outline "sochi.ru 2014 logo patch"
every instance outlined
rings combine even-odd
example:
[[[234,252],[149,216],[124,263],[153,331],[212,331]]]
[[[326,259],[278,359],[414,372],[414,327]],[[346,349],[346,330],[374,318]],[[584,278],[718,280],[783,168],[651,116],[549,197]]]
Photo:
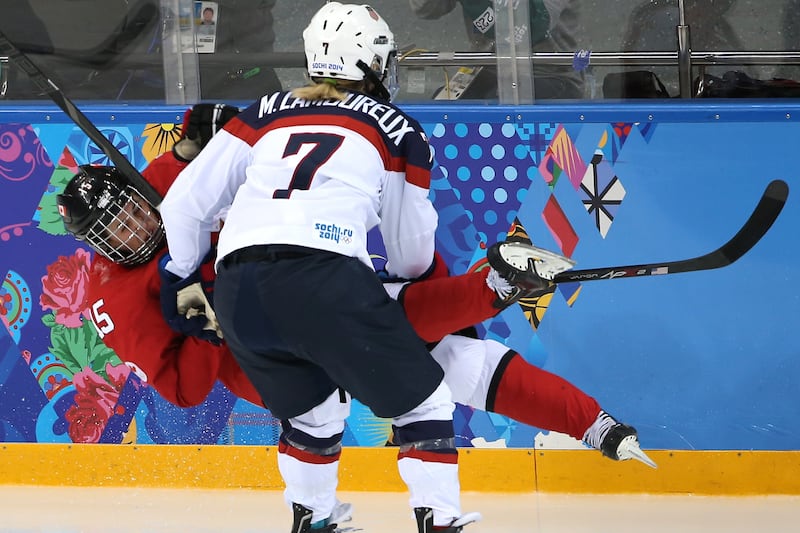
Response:
[[[333,242],[345,244],[350,244],[353,239],[353,231],[351,228],[347,228],[331,223],[315,223],[314,228],[320,239],[333,241]]]

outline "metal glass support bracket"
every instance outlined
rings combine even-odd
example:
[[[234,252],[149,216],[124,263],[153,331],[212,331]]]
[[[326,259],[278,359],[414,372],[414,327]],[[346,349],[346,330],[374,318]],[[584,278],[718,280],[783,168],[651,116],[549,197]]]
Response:
[[[163,41],[162,52],[164,70],[165,100],[166,104],[182,104],[187,105],[197,103],[200,98],[200,85],[198,59],[196,51],[193,9],[194,0],[161,0],[161,17]]]
[[[498,99],[500,103],[513,105],[530,104],[534,102],[534,84],[532,66],[530,37],[531,33],[528,2],[493,1],[493,5],[495,17],[495,47],[497,56],[498,80]],[[522,30],[527,27],[527,31]]]
[[[679,90],[681,98],[692,98],[692,65],[690,35],[690,27],[686,24],[685,13],[684,0],[679,0],[679,24],[676,29],[677,33],[678,59],[678,70]]]

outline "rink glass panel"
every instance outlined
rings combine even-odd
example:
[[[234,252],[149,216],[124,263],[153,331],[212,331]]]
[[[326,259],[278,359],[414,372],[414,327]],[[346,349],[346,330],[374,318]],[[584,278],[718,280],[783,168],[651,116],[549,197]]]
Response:
[[[663,82],[670,97],[693,98],[693,82],[705,74],[718,76],[737,70],[754,79],[786,78],[800,81],[798,43],[800,4],[797,0],[620,0],[616,2],[565,0],[543,2],[475,1],[489,11],[474,9],[466,20],[460,6],[431,20],[413,12],[409,2],[421,3],[425,0],[377,0],[371,3],[392,27],[401,56],[402,102],[435,104],[434,97],[458,76],[460,68],[484,68],[497,70],[486,83],[497,86],[495,92],[477,91],[464,99],[511,104],[533,102],[548,103],[560,95],[531,89],[553,73],[579,81],[579,93],[566,92],[559,98],[600,100],[613,98],[603,90],[606,77],[632,71],[651,71]],[[19,0],[5,7],[0,27],[71,99],[83,101],[147,101],[186,105],[201,100],[250,101],[271,90],[305,84],[301,31],[322,1],[292,2],[272,0],[138,0]],[[0,59],[0,106],[20,100],[46,100],[19,68]],[[215,10],[214,25],[202,25],[202,11],[209,6]],[[490,16],[498,29],[496,40],[480,22]]]

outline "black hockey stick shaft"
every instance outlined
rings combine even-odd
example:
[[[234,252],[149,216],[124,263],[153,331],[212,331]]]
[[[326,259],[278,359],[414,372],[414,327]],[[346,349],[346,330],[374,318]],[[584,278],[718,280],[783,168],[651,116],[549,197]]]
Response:
[[[766,234],[781,212],[787,199],[789,189],[787,183],[781,180],[775,180],[770,182],[753,212],[743,226],[729,241],[719,248],[707,254],[693,258],[675,261],[568,271],[557,274],[553,281],[557,283],[577,282],[668,274],[714,269],[724,267],[736,261],[746,253]]]
[[[82,131],[104,152],[119,171],[123,173],[147,200],[155,206],[160,205],[162,198],[158,193],[144,178],[134,166],[66,96],[37,66],[8,39],[4,32],[0,31],[0,55],[7,55],[12,63],[25,72],[36,86],[47,94],[56,105],[63,110]]]

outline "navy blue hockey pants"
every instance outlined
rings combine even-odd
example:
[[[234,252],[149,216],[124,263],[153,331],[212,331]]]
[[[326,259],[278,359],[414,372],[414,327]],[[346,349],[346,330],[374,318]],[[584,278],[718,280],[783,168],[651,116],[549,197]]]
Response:
[[[215,310],[228,346],[274,416],[280,419],[295,417],[317,406],[339,387],[345,390],[380,417],[391,418],[410,411],[431,395],[443,378],[443,372],[408,322],[401,305],[388,296],[376,274],[358,259],[330,252],[289,245],[266,245],[245,248],[227,255],[218,267],[214,296]]]

